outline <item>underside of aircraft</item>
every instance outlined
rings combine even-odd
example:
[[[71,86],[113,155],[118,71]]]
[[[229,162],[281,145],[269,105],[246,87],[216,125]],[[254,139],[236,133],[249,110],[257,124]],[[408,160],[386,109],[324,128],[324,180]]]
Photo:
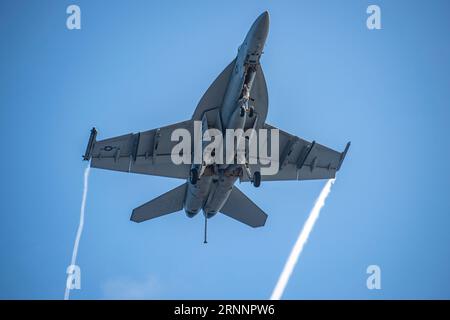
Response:
[[[278,129],[278,157],[274,159],[276,166],[276,173],[264,174],[262,170],[264,165],[250,161],[248,153],[243,163],[224,164],[215,162],[185,163],[173,163],[174,149],[179,142],[172,139],[173,132],[178,129],[183,129],[193,137],[195,136],[195,123],[201,123],[203,129],[215,129],[220,132],[230,129],[255,130],[265,129],[270,132],[278,128],[266,123],[268,107],[268,93],[265,79],[260,61],[269,26],[269,15],[265,11],[255,21],[239,49],[237,57],[221,72],[201,98],[190,120],[142,132],[132,133],[97,141],[97,131],[93,128],[83,160],[90,160],[91,167],[118,171],[184,179],[184,183],[172,190],[134,209],[131,217],[132,221],[141,222],[185,209],[187,216],[192,217],[202,210],[205,216],[205,230],[207,220],[219,212],[252,227],[261,227],[266,223],[267,215],[235,186],[236,181],[253,183],[256,188],[262,183],[273,181],[325,179],[334,178],[342,164],[350,145],[348,142],[343,152],[338,152],[313,141],[308,141]],[[270,135],[262,141],[271,153]],[[192,139],[191,144],[194,150],[196,141]],[[188,158],[193,159],[194,153]]]

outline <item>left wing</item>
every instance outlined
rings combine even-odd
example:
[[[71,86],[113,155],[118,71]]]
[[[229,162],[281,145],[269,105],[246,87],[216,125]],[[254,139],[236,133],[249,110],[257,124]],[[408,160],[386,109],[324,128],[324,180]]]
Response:
[[[187,129],[193,137],[193,121],[189,120],[164,127],[143,132],[128,134],[99,141],[95,141],[96,132],[93,128],[84,159],[87,160],[91,159],[91,167],[126,172],[136,173],[160,176],[185,179],[189,176],[190,164],[184,164],[177,165],[172,162],[171,155],[173,147],[179,141],[171,141],[171,135],[174,130],[180,128]],[[191,140],[191,150],[193,150],[193,145]]]
[[[261,181],[299,180],[326,179],[335,178],[336,173],[340,168],[350,145],[350,141],[346,146],[345,151],[341,153],[315,142],[309,142],[296,136],[290,134],[279,129],[279,159],[275,162],[278,167],[278,172],[273,175],[261,175]],[[260,171],[261,165],[250,165],[251,172]],[[241,181],[251,181],[250,177],[244,171]],[[269,130],[272,129],[278,129],[270,125],[265,124],[264,128]],[[266,141],[268,150],[270,155],[270,143]]]

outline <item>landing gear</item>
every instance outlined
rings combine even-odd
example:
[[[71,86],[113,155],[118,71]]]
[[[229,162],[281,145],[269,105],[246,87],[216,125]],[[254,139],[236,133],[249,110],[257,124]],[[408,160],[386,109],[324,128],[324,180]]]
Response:
[[[244,106],[241,106],[240,109],[240,117],[244,117],[246,111]]]
[[[254,116],[255,111],[253,106],[247,107],[244,105],[240,107],[240,117],[244,117],[245,113],[248,112],[248,115],[250,118]]]
[[[252,182],[254,186],[254,187],[258,188],[260,186],[261,182],[261,175],[259,171],[256,171],[253,176],[253,180]]]
[[[199,177],[199,172],[198,168],[193,168],[190,170],[190,174],[189,178],[190,182],[192,185],[196,185],[197,182]]]
[[[243,166],[244,170],[246,171],[247,177],[251,179],[252,184],[257,188],[260,186],[261,182],[261,175],[259,171],[255,171],[255,172],[252,176],[249,165],[250,164],[246,163]],[[251,177],[253,178],[250,178]]]
[[[253,117],[254,113],[254,107],[252,106],[250,107],[249,108],[249,116],[250,118]]]

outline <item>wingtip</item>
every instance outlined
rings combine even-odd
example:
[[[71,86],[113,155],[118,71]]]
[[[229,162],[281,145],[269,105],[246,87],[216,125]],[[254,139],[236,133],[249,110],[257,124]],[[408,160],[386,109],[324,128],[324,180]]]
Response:
[[[91,159],[91,155],[94,145],[96,141],[97,131],[95,127],[93,127],[90,132],[90,135],[86,149],[85,154],[82,156],[84,161],[88,161]]]
[[[341,154],[341,155],[338,167],[336,171],[339,171],[343,162],[350,147],[351,143],[351,141],[349,141],[346,145],[345,149],[344,150]]]

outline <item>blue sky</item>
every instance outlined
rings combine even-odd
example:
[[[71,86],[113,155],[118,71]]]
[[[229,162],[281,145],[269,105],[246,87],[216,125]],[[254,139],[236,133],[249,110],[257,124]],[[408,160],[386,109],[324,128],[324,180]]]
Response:
[[[450,298],[450,199],[449,149],[450,89],[449,1],[129,1],[2,1],[0,5],[0,97],[2,156],[0,247],[0,298],[62,299],[78,221],[84,166],[81,159],[92,125],[99,129],[99,139],[145,130],[189,119],[200,97],[212,81],[234,57],[254,18],[267,9],[272,22],[262,62],[269,90],[269,123],[296,135],[342,150],[349,139],[353,144],[284,294],[286,299],[334,298],[338,299],[355,298],[359,299]],[[247,298],[268,299],[296,237],[325,181],[283,182],[263,183],[259,189],[243,184],[239,187],[270,215],[264,228],[253,230],[220,214],[209,222],[209,245],[202,245],[203,221],[200,215],[191,220],[181,212],[139,225],[128,221],[132,209],[180,184],[178,180],[92,169],[90,178],[85,227],[77,258],[82,272],[82,290],[71,292],[72,299],[135,298],[165,299],[178,298]],[[365,26],[367,5],[379,4],[382,14],[382,30],[369,31]],[[67,5],[79,4],[82,14],[82,30],[66,30]],[[366,268],[375,263],[382,269],[382,290],[366,289]]]

